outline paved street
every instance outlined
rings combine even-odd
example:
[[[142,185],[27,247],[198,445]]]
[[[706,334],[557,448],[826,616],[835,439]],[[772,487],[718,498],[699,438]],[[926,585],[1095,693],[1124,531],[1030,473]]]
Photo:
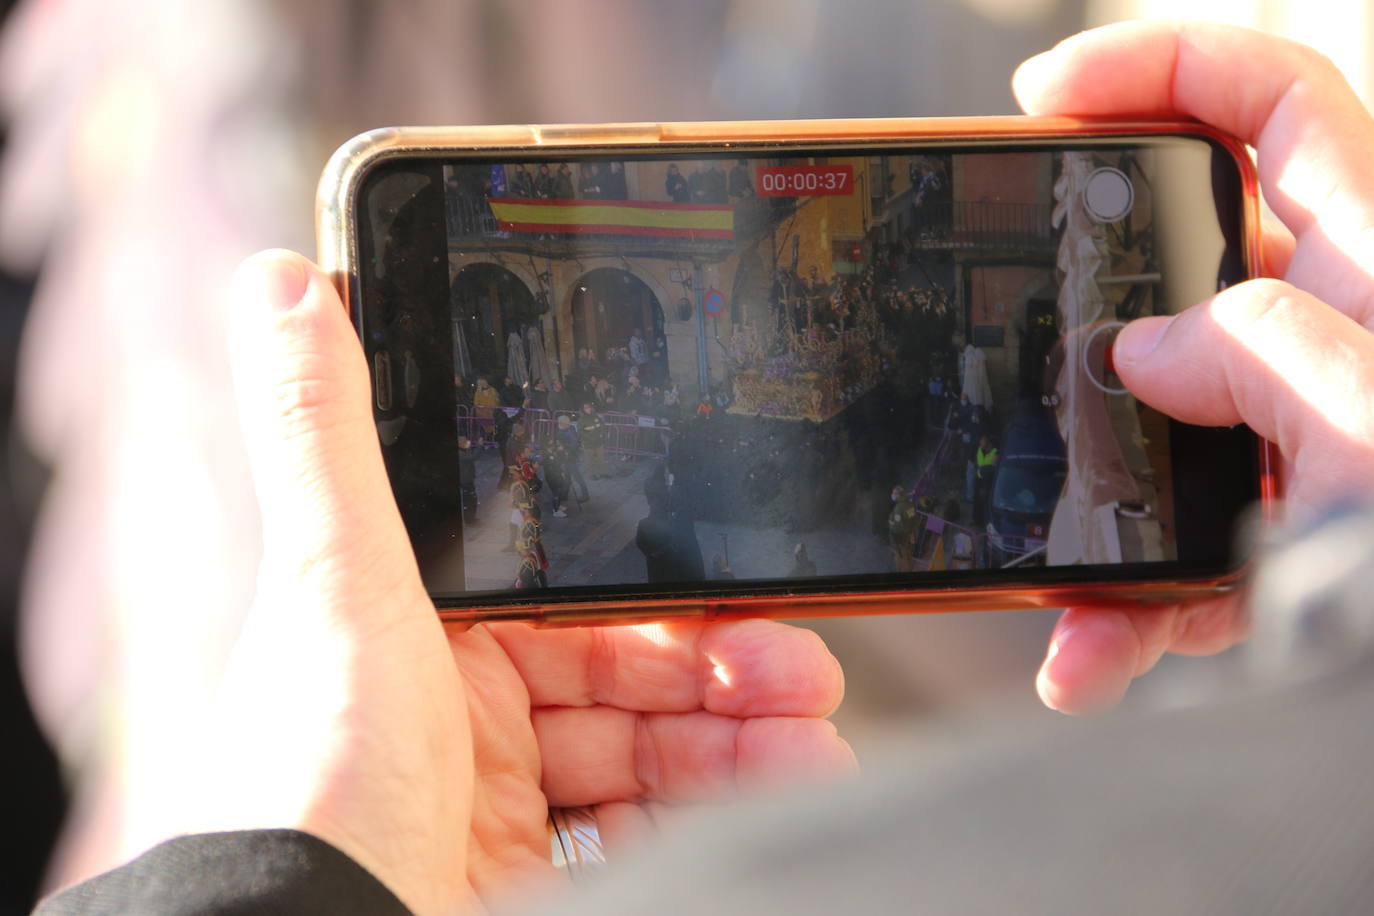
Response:
[[[567,519],[553,516],[551,493],[546,486],[540,494],[543,522],[543,542],[550,559],[550,586],[644,582],[644,558],[633,542],[638,522],[649,513],[643,487],[657,459],[643,458],[626,462],[612,458],[613,479],[588,480],[589,501],[569,506]],[[708,574],[715,554],[727,558],[736,578],[784,578],[792,568],[796,543],[803,542],[820,575],[842,575],[891,571],[891,558],[886,543],[873,534],[866,506],[835,525],[803,533],[731,523],[697,522],[696,533]],[[486,451],[478,461],[479,520],[474,535],[465,539],[465,562],[469,589],[505,589],[511,586],[517,564],[515,552],[508,550],[510,502],[507,493],[496,490],[501,465],[495,451]]]

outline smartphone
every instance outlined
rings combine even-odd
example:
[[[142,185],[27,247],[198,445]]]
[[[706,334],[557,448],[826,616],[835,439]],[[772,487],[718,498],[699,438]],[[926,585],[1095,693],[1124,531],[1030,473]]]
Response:
[[[1257,178],[1244,146],[1199,124],[1003,118],[381,129],[354,138],[333,157],[319,187],[319,255],[352,313],[373,377],[373,409],[388,472],[429,592],[444,618],[565,624],[1178,602],[1234,588],[1244,563],[1231,549],[1237,516],[1273,496],[1270,448],[1247,429],[1180,425],[1135,400],[1112,371],[1111,340],[1130,319],[1176,312],[1258,272]]]

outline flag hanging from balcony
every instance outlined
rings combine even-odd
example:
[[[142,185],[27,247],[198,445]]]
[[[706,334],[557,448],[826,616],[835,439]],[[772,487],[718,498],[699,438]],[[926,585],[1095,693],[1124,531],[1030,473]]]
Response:
[[[511,232],[575,234],[604,234],[733,240],[733,208],[728,205],[690,204],[638,201],[597,201],[503,198],[493,197],[488,202],[501,230]]]

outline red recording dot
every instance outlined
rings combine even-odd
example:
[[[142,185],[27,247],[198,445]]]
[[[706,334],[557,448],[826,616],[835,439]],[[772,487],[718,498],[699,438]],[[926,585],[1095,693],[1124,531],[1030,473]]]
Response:
[[[1114,348],[1115,336],[1109,341],[1104,353],[1104,360],[1103,365],[1104,373],[1115,373],[1114,358]]]

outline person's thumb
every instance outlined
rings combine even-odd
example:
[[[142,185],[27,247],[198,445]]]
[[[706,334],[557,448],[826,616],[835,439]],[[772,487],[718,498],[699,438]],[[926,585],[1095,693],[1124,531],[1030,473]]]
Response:
[[[277,579],[308,588],[319,607],[403,607],[410,603],[379,600],[413,593],[420,579],[389,487],[370,410],[370,385],[363,351],[334,287],[315,265],[295,253],[276,250],[255,254],[240,265],[233,278],[230,353],[241,423],[262,517],[265,566]]]
[[[1135,321],[1122,330],[1114,345],[1115,370],[1139,399],[1185,423],[1213,426],[1245,424],[1277,445],[1292,472],[1288,499],[1310,505],[1351,491],[1368,489],[1374,465],[1374,336],[1347,316],[1305,292],[1281,281],[1261,279],[1234,286],[1208,301],[1172,317],[1153,317]]]

